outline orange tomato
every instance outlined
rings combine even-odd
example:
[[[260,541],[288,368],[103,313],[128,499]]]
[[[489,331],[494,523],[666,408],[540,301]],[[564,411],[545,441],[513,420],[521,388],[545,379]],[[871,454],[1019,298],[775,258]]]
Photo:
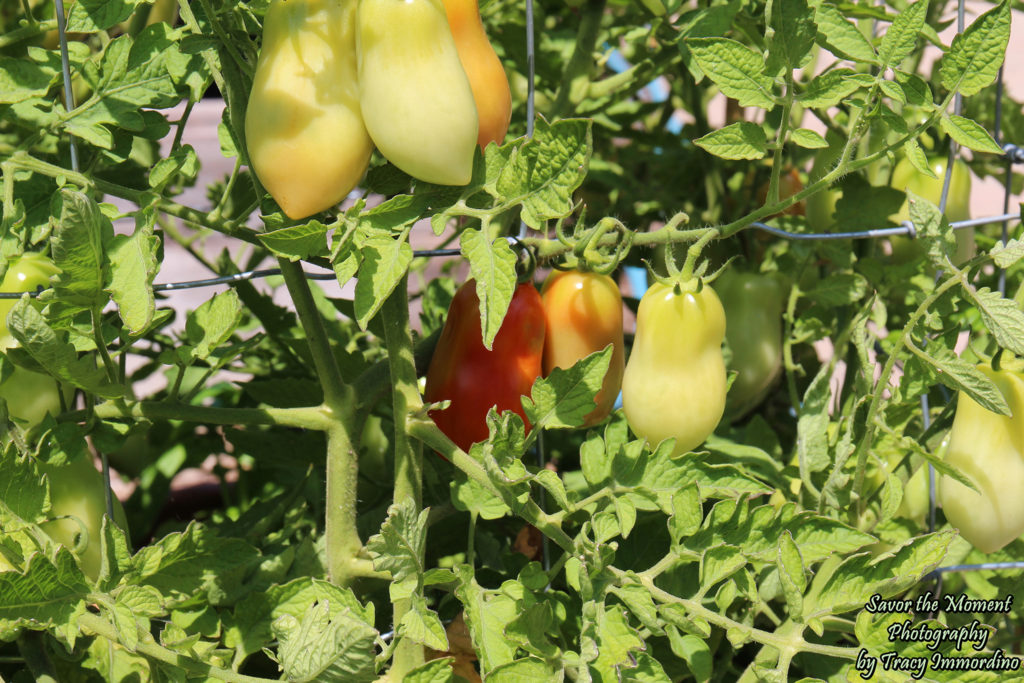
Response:
[[[469,80],[479,119],[478,144],[482,150],[492,141],[498,144],[503,142],[510,122],[511,110],[511,95],[508,80],[502,65],[488,39],[484,30],[476,0],[443,0],[450,28],[453,35],[460,60]]]

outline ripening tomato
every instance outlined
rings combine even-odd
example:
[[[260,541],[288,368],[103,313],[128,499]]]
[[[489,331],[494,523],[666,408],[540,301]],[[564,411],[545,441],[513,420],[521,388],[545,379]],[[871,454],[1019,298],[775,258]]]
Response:
[[[501,63],[486,36],[476,0],[443,0],[448,20],[461,63],[469,80],[479,119],[478,145],[482,150],[492,141],[500,145],[503,141],[510,122],[511,112],[511,93],[507,77]]]
[[[601,390],[595,398],[596,407],[586,417],[582,427],[590,427],[606,418],[611,411],[620,390],[624,368],[623,305],[618,286],[611,277],[593,272],[567,271],[554,271],[547,279],[542,289],[542,296],[547,322],[543,361],[545,377],[556,367],[569,368],[586,356],[602,350],[611,343],[613,351]]]
[[[437,426],[462,450],[467,451],[473,443],[486,440],[489,434],[485,418],[493,406],[499,411],[512,410],[522,417],[529,431],[529,426],[520,398],[529,394],[534,382],[541,374],[546,325],[541,296],[530,282],[517,285],[505,317],[489,351],[484,347],[476,283],[471,279],[460,287],[450,305],[446,321],[429,366],[426,378],[425,397],[427,402],[452,401],[447,410],[430,412]]]
[[[358,81],[360,106],[370,136],[382,155],[404,172],[422,181],[445,185],[465,185],[471,180],[474,154],[479,131],[477,109],[469,80],[461,62],[441,0],[359,0],[357,18]]]
[[[289,218],[300,219],[329,208],[342,201],[363,176],[374,149],[360,110],[355,45],[355,4],[351,2],[325,2],[321,0],[274,0],[266,12],[262,45],[246,112],[245,131],[249,158],[258,178]]]
[[[675,438],[674,454],[687,452],[704,442],[721,420],[725,407],[727,378],[721,345],[726,331],[725,312],[718,297],[708,284],[688,288],[678,285],[671,286],[659,282],[650,287],[641,299],[638,311],[635,339],[623,378],[622,393],[623,408],[630,428],[653,447],[665,439]]]

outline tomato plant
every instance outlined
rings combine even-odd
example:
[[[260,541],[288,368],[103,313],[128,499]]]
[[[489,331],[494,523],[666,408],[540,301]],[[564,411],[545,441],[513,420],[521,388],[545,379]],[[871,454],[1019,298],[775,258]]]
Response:
[[[48,0],[0,0],[0,289],[40,295],[3,301],[0,433],[0,679],[107,681],[788,681],[904,680],[912,672],[877,664],[920,661],[922,681],[1007,680],[1020,673],[1024,556],[1019,489],[1022,334],[1020,221],[992,221],[1023,184],[1001,147],[1024,142],[1020,97],[997,82],[1011,44],[1012,3],[979,6],[959,36],[953,4],[937,0],[874,3],[578,0],[535,3],[459,0],[112,0],[65,3],[67,50],[58,50],[56,6]],[[976,230],[976,251],[957,251],[959,202],[982,185],[1008,187]],[[985,640],[928,643],[890,635],[894,626],[929,633],[983,632]],[[950,148],[959,156],[944,216],[935,186]],[[107,524],[103,463],[124,513]],[[895,236],[910,219],[916,240],[904,254]],[[929,468],[938,474],[940,507],[930,511]]]

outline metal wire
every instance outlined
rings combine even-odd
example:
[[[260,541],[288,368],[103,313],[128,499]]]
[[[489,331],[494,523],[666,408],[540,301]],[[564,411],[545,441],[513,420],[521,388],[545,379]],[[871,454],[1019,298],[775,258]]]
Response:
[[[751,227],[783,238],[798,241],[816,241],[869,239],[896,236],[907,236],[915,239],[918,232],[911,221],[904,221],[900,226],[853,232],[819,233],[794,233],[759,222],[752,223]],[[280,268],[250,270],[230,275],[197,280],[157,284],[153,285],[153,292],[163,292],[208,287],[266,278],[281,275]],[[1020,214],[1005,213],[998,215],[954,222],[949,225],[955,230],[995,223],[1006,223],[1021,219]],[[456,248],[413,251],[414,257],[425,258],[462,256],[462,251]],[[307,279],[328,281],[335,278],[334,272],[320,273],[306,272]],[[0,292],[0,299],[19,299],[26,293],[20,292]],[[30,297],[38,296],[42,288],[28,293]],[[518,242],[516,237],[508,237],[509,242]]]

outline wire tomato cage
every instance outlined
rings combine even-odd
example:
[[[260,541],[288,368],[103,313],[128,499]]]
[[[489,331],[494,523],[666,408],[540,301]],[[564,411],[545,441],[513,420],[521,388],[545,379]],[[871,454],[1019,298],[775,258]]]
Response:
[[[1004,195],[1002,214],[950,223],[951,229],[956,230],[996,223],[1001,223],[1003,244],[1008,243],[1010,222],[1022,220],[1020,213],[1009,213],[1013,164],[1024,164],[1024,147],[1002,140],[1002,113],[1004,85],[1002,66],[997,73],[993,137],[1003,151],[1005,159]],[[899,226],[852,232],[808,233],[794,233],[759,222],[752,223],[750,227],[781,238],[797,241],[854,240],[904,236],[914,239],[918,234],[912,221],[906,219]],[[155,292],[164,292],[232,284],[282,275],[279,268],[267,268],[210,278],[152,285]],[[532,136],[535,118],[535,52],[533,0],[525,0],[526,50],[528,78],[526,109],[527,138]],[[72,88],[63,0],[54,0],[61,58],[65,107],[70,112],[76,107]],[[936,579],[936,593],[941,593],[943,573],[986,570],[1024,569],[1024,562],[993,562],[937,567],[929,576]],[[954,164],[959,155],[958,145],[953,141],[950,148],[939,206],[941,212],[945,212]],[[935,531],[936,493],[936,472],[934,466],[929,463],[929,532]],[[461,250],[456,247],[413,251],[414,257],[432,258],[461,256]],[[113,514],[110,496],[110,477],[106,456],[102,454],[103,474],[107,487],[108,514]],[[957,34],[963,33],[965,26],[965,1],[958,0],[957,19]],[[71,169],[79,172],[78,154],[73,136],[69,136]],[[546,466],[542,434],[537,442],[537,463],[540,468]],[[928,398],[926,393],[921,398],[925,431],[930,425]],[[313,280],[334,280],[333,272],[317,273],[305,272],[306,278]],[[550,556],[547,537],[543,537],[542,557],[545,568],[550,570]],[[629,67],[619,54],[619,59],[608,60],[612,70],[621,71]],[[1005,270],[1000,268],[998,286],[1000,294],[1006,296]],[[957,92],[954,99],[954,113],[959,114],[962,108],[962,96]],[[0,300],[21,298],[25,293],[0,293]],[[674,119],[669,122],[669,129],[676,133],[680,132],[680,125]],[[526,224],[520,223],[519,240],[526,236]],[[539,492],[541,507],[546,502],[543,488]],[[668,94],[654,93],[655,99],[664,99]],[[29,292],[30,296],[38,296],[38,292]]]

